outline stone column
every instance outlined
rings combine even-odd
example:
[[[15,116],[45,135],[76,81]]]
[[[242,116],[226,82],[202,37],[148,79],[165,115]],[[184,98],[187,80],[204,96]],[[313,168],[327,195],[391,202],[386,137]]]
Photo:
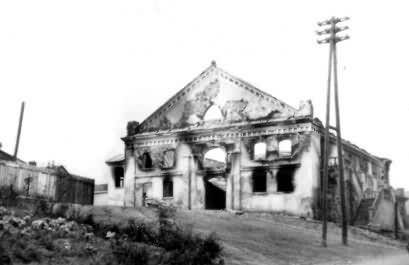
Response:
[[[195,209],[200,208],[200,203],[197,201],[199,200],[198,195],[198,191],[197,187],[198,183],[198,177],[197,172],[199,169],[199,165],[201,158],[202,160],[202,154],[198,151],[200,150],[193,150],[193,152],[192,157],[190,163],[191,161],[191,209]]]
[[[241,160],[240,143],[235,143],[232,147],[228,152],[230,160],[230,170],[227,175],[226,196],[226,209],[231,210],[241,210],[242,205],[241,204],[241,195],[242,197],[241,191],[242,187],[241,186],[241,171],[240,173],[241,165]]]

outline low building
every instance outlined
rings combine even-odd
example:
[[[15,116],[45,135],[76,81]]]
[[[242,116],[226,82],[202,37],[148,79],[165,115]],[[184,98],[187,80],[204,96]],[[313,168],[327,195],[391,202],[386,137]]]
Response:
[[[51,201],[84,204],[93,204],[94,194],[94,179],[87,178],[70,173],[64,166],[58,166],[52,165],[45,167],[38,167],[34,161],[27,163],[14,157],[0,149],[0,189],[7,190],[25,197],[34,198],[40,197]],[[0,200],[5,200],[2,195],[0,191]]]
[[[208,68],[142,122],[128,122],[127,135],[123,139],[125,146],[125,153],[110,159],[106,163],[111,169],[112,177],[108,181],[107,204],[118,204],[128,206],[141,206],[151,199],[164,201],[185,209],[223,209],[247,211],[273,211],[320,218],[320,196],[322,175],[323,145],[324,128],[321,122],[313,116],[313,107],[311,101],[303,101],[295,108],[223,70],[213,63]],[[373,155],[344,139],[342,148],[345,155],[345,178],[347,190],[347,202],[350,220],[354,220],[358,213],[361,203],[366,199],[374,199],[381,189],[389,187],[389,172],[390,160]],[[331,134],[329,193],[331,219],[339,219],[339,179],[336,173],[337,162],[336,138]]]

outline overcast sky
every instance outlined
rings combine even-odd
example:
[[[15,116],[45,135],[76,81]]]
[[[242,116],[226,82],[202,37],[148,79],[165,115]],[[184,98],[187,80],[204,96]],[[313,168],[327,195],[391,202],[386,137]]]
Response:
[[[215,59],[219,67],[292,105],[297,107],[300,100],[312,99],[315,115],[324,121],[328,47],[316,43],[316,22],[332,16],[350,16],[349,26],[351,39],[339,44],[339,78],[342,130],[343,137],[376,155],[392,159],[391,178],[393,185],[409,188],[409,179],[406,168],[409,164],[408,121],[409,107],[407,95],[408,84],[409,38],[407,33],[409,23],[408,8],[403,1],[194,1],[100,1],[75,0],[67,1],[0,1],[0,141],[5,151],[13,153],[21,100],[27,101],[19,155],[25,161],[34,160],[44,164],[51,160],[65,165],[71,172],[94,178],[103,183],[107,168],[104,161],[113,155],[123,152],[121,137],[125,135],[127,120],[141,121],[206,68]]]

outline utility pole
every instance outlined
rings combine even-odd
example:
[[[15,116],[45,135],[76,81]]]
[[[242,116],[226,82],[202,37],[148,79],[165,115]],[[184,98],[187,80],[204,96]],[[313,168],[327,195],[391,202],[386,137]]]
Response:
[[[398,201],[395,195],[394,210],[394,233],[395,239],[399,239],[399,222],[398,217],[399,219],[398,212]]]
[[[322,246],[327,247],[327,220],[328,216],[327,212],[328,208],[327,201],[328,179],[328,164],[330,144],[329,143],[329,129],[333,128],[330,124],[331,86],[331,78],[333,73],[334,81],[334,95],[335,105],[336,125],[335,129],[337,133],[338,170],[340,189],[342,224],[342,243],[347,246],[348,238],[348,225],[346,208],[345,195],[344,170],[343,161],[341,130],[339,108],[338,85],[337,66],[336,43],[350,38],[347,36],[340,36],[335,35],[339,32],[348,29],[348,26],[341,27],[337,27],[337,24],[349,19],[348,17],[341,18],[333,17],[328,20],[318,23],[318,26],[330,26],[320,31],[316,31],[318,35],[327,35],[326,39],[318,40],[318,44],[330,44],[327,89],[326,114],[326,119],[324,139],[324,170],[323,175],[321,200],[322,212],[322,219],[323,223],[322,228]]]
[[[192,208],[192,202],[191,198],[192,194],[191,195],[192,191],[192,167],[193,155],[189,155],[188,158],[188,209],[191,210]]]
[[[21,109],[20,114],[19,123],[17,135],[15,147],[14,156],[13,155],[14,160],[17,160],[17,157],[19,145],[21,132],[22,125],[24,113],[25,104],[24,100],[21,105]]]

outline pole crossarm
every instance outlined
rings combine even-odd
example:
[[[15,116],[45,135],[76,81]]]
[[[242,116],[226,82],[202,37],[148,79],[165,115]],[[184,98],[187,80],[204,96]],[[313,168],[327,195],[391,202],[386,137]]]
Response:
[[[343,26],[345,27],[334,27],[334,29],[331,28],[333,27],[327,28],[325,29],[320,31],[316,31],[316,32],[318,35],[331,34],[333,32],[337,33],[348,29],[350,28],[347,26]]]
[[[344,35],[346,36],[337,36],[331,37],[333,36],[324,39],[318,40],[317,41],[318,44],[324,44],[328,43],[335,42],[337,43],[345,40],[350,39],[349,35]]]
[[[335,24],[351,19],[348,17],[343,17],[341,18],[337,17],[333,17],[331,18],[317,23],[318,25],[319,26],[330,25],[334,23]]]

